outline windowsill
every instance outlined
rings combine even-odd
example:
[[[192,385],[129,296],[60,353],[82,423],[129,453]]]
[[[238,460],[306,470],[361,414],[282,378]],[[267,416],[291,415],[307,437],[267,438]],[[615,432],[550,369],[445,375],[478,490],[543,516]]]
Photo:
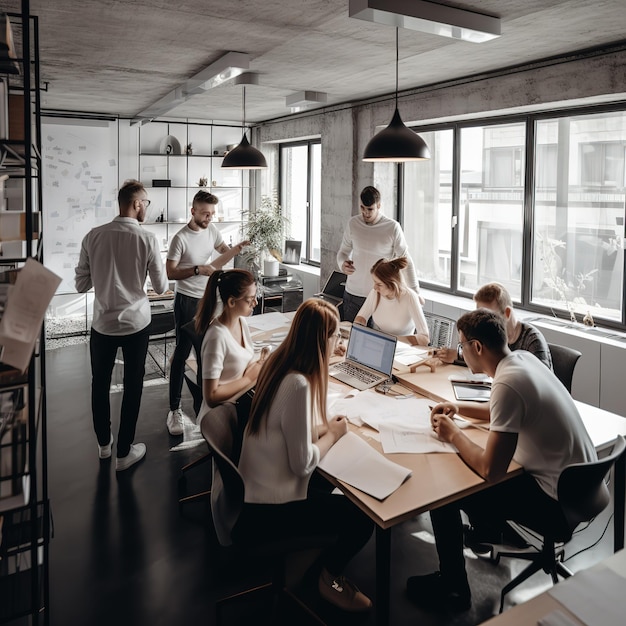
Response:
[[[549,328],[575,336],[622,347],[626,344],[626,333],[615,330],[596,327],[587,327],[582,324],[575,324],[570,321],[515,307],[515,312],[518,319]],[[421,289],[420,293],[426,300],[452,307],[464,311],[470,311],[475,308],[473,299],[426,289]]]
[[[280,263],[280,267],[287,270],[288,273],[299,272],[306,273],[319,278],[320,274],[320,267],[310,265],[306,264],[300,264],[296,265]]]

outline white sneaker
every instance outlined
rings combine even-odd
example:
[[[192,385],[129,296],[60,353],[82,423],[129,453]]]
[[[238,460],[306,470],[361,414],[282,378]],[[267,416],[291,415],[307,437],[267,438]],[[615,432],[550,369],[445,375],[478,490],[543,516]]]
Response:
[[[127,469],[142,459],[143,459],[146,453],[146,445],[142,443],[132,444],[128,455],[116,459],[116,471],[122,471]]]
[[[184,430],[184,418],[186,417],[182,409],[179,408],[169,412],[166,421],[167,428],[171,436],[172,435],[179,435],[183,434]]]
[[[112,453],[113,436],[111,433],[109,444],[104,446],[98,445],[98,453],[99,459],[107,459],[111,457]]]

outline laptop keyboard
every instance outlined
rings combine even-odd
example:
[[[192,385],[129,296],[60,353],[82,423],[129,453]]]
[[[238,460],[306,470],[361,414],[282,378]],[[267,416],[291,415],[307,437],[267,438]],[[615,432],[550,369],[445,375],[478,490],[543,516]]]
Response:
[[[339,363],[334,366],[337,371],[340,371],[354,377],[364,383],[370,383],[374,382],[380,378],[380,375],[375,375],[356,367],[348,362],[344,361]]]

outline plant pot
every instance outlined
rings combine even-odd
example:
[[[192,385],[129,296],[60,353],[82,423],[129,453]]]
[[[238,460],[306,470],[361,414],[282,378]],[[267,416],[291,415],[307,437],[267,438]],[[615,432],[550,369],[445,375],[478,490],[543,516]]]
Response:
[[[263,269],[264,267],[263,274],[265,276],[278,276],[279,272],[279,262],[275,259],[266,259],[263,263]]]

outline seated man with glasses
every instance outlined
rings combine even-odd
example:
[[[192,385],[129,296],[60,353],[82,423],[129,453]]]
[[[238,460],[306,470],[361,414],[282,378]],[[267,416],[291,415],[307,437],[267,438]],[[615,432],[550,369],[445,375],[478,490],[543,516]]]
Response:
[[[484,308],[501,314],[506,320],[507,341],[510,351],[525,350],[533,354],[552,371],[552,365],[551,352],[544,336],[537,328],[530,324],[517,319],[510,294],[501,284],[493,282],[482,286],[473,296],[477,308]],[[464,364],[462,343],[458,343],[456,351],[452,348],[440,348],[435,352],[435,356],[446,363]]]
[[[512,459],[523,466],[525,473],[430,512],[439,560],[439,571],[427,575],[410,577],[407,582],[407,594],[414,603],[427,610],[468,610],[471,605],[471,595],[466,572],[463,552],[464,534],[460,511],[465,511],[474,527],[478,526],[491,543],[499,543],[508,519],[534,528],[544,518],[562,519],[563,513],[557,499],[557,482],[561,471],[570,464],[596,461],[596,452],[576,407],[566,387],[533,356],[524,350],[511,351],[507,345],[507,332],[503,316],[483,308],[460,316],[457,326],[465,360],[472,371],[493,377],[490,405],[491,413],[489,435],[484,448],[471,441],[453,420],[456,413],[466,414],[458,404],[447,402],[437,404],[431,411],[431,427],[440,440],[454,444],[463,462],[487,481],[496,483],[504,477]]]

